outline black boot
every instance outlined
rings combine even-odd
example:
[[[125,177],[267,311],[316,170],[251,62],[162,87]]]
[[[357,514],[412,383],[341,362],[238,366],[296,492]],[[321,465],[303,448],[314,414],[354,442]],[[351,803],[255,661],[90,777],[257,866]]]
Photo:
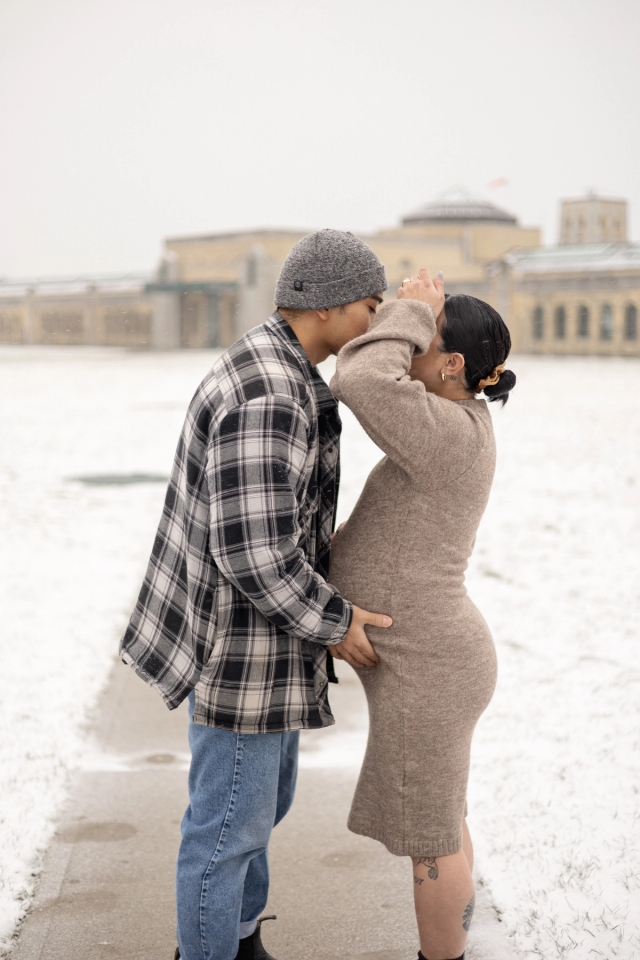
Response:
[[[240,939],[238,952],[236,956],[235,960],[276,960],[265,949],[261,940],[261,925],[264,920],[278,919],[274,915],[262,917],[258,920],[256,928],[253,934],[248,937]]]
[[[261,941],[260,931],[261,923],[266,920],[277,919],[276,915],[270,915],[259,919],[254,933],[248,937],[240,939],[236,960],[275,960],[265,949]],[[174,955],[174,960],[180,960],[180,954],[178,946]]]

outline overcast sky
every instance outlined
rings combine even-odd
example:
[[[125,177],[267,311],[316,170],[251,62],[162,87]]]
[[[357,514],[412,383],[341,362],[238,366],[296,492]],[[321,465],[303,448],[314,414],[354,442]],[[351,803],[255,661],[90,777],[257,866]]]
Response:
[[[515,212],[523,224],[543,226],[545,242],[556,241],[559,197],[581,195],[587,188],[630,200],[631,238],[640,241],[640,0],[153,0],[0,0],[0,276],[147,269],[157,262],[163,237],[261,226],[338,227],[364,232],[388,225],[455,182],[479,191],[500,177],[510,182],[489,192],[493,200]]]

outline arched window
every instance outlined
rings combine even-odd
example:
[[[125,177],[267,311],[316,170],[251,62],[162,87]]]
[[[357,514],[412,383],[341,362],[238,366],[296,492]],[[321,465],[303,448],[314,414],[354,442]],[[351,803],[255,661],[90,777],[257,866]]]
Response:
[[[580,305],[578,312],[578,326],[577,331],[578,337],[585,338],[589,337],[589,322],[590,320],[588,307],[584,305]]]
[[[544,318],[543,309],[541,306],[537,306],[534,310],[533,314],[532,329],[533,339],[538,340],[543,339],[544,331]]]
[[[625,310],[625,317],[624,334],[626,340],[636,340],[638,335],[637,314],[637,307],[633,304],[628,304]]]
[[[554,318],[555,335],[556,339],[564,339],[566,335],[566,312],[564,306],[560,306],[556,308]]]
[[[606,303],[602,305],[600,319],[600,340],[609,340],[613,339],[613,314],[611,304]]]

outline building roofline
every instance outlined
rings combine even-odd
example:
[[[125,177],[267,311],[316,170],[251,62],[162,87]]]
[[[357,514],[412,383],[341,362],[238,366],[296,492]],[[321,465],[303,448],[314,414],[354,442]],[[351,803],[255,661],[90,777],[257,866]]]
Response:
[[[114,274],[79,274],[62,276],[0,277],[0,297],[22,296],[31,291],[40,295],[66,293],[70,295],[84,293],[93,288],[97,290],[123,290],[142,289],[156,277],[156,271],[150,270]]]
[[[145,270],[143,271],[130,271],[119,273],[98,273],[82,274],[29,276],[23,277],[0,277],[0,285],[20,285],[84,283],[92,283],[115,282],[129,280],[146,280],[155,274],[153,270]]]
[[[580,196],[566,197],[560,198],[560,204],[567,202],[578,203],[578,202],[599,201],[628,204],[627,198],[609,196],[595,193],[590,193]]]
[[[246,236],[262,236],[275,234],[284,236],[295,235],[305,236],[314,232],[313,230],[298,228],[264,228],[259,228],[216,233],[198,234],[168,237],[163,240],[164,244],[175,243],[186,243],[199,241],[231,239]]]
[[[562,244],[532,248],[523,248],[509,253],[502,259],[518,274],[562,273],[609,272],[640,272],[640,243],[624,241],[611,241],[585,244]]]

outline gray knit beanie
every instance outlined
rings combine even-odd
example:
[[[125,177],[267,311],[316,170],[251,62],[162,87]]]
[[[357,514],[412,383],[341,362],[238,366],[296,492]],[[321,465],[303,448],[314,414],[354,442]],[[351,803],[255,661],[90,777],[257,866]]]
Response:
[[[330,229],[325,229],[306,236],[296,243],[284,262],[276,287],[275,302],[277,306],[294,309],[326,309],[363,299],[387,290],[387,283],[383,265],[370,247],[351,233]]]

